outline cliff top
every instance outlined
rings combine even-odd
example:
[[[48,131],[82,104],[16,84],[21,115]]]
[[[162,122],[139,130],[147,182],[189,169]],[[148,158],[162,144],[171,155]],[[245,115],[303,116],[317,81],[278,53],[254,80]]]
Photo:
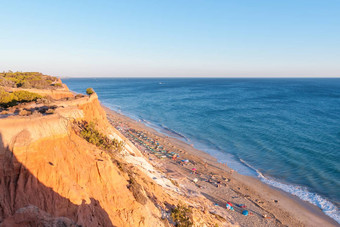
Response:
[[[10,72],[6,72],[0,73],[0,86],[14,88],[22,88],[29,89],[33,88],[38,89],[49,89],[53,90],[64,87],[62,85],[62,84],[61,80],[56,77],[45,75],[39,72],[16,72],[8,71]]]
[[[0,73],[0,112],[4,111],[12,111],[7,108],[17,107],[24,104],[31,103],[48,103],[53,100],[58,100],[67,98],[71,98],[75,96],[61,80],[56,77],[45,75],[41,73],[37,72],[8,72]]]

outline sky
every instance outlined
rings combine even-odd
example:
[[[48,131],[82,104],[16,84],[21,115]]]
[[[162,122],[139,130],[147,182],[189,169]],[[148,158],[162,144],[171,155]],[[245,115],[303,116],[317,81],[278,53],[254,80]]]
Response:
[[[111,1],[99,0],[95,1],[77,0],[40,1],[36,0],[0,0],[0,71],[38,71],[46,74],[63,77],[340,77],[340,0],[175,0],[134,0]]]

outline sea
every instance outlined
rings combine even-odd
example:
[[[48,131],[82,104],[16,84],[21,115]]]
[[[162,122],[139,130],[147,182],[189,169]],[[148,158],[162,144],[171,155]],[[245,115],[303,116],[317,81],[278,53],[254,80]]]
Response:
[[[242,174],[253,176],[270,185],[292,194],[319,207],[325,213],[340,223],[340,78],[186,78],[71,78],[63,80],[74,92],[85,93],[86,88],[91,87],[96,91],[101,102],[108,107],[141,122],[165,134],[182,140],[216,157],[219,162],[226,163],[230,167]]]

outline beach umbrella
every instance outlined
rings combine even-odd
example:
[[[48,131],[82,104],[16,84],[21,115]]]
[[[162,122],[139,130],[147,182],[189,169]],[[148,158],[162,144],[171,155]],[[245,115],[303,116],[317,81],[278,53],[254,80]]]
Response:
[[[242,213],[243,215],[248,216],[249,213],[248,210],[244,210]]]

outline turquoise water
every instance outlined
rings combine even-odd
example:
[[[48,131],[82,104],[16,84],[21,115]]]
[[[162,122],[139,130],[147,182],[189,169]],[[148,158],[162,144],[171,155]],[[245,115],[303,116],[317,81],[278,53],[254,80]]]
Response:
[[[213,155],[241,173],[254,176],[271,185],[282,189],[318,206],[328,215],[340,222],[339,204],[340,200],[340,79],[188,79],[103,79],[63,79],[71,90],[83,93],[87,87],[93,87],[103,104],[126,115],[142,121],[146,124],[172,136],[180,138]]]

